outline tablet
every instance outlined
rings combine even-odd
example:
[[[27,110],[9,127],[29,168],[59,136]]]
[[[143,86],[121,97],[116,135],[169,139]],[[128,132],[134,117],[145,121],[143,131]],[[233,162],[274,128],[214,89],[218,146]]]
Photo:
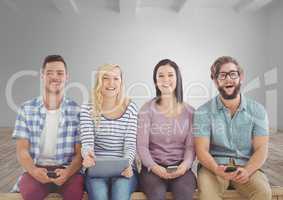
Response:
[[[109,157],[96,157],[95,160],[95,166],[91,167],[87,169],[87,176],[97,178],[116,177],[121,176],[122,171],[128,167],[129,165],[128,159],[127,158]]]

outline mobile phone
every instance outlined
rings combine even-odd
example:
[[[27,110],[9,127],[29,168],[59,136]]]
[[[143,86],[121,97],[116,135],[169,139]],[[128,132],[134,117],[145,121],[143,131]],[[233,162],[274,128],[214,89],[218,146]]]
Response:
[[[55,178],[60,177],[53,171],[48,171],[47,174],[48,177],[51,178]]]
[[[166,169],[168,173],[171,173],[176,171],[178,167],[179,166],[168,166]]]
[[[231,172],[235,172],[237,169],[237,167],[235,166],[227,166],[225,170],[225,172],[229,172],[227,173]]]

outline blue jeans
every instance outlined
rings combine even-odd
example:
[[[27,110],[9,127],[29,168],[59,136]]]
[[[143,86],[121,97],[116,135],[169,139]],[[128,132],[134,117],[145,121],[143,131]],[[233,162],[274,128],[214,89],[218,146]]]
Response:
[[[122,177],[104,178],[93,178],[86,176],[85,180],[86,182],[86,186],[89,200],[109,200],[107,199],[116,200],[130,200],[131,196],[131,193],[135,191],[137,186],[138,181],[137,178],[137,174],[135,171],[134,174],[131,178]]]

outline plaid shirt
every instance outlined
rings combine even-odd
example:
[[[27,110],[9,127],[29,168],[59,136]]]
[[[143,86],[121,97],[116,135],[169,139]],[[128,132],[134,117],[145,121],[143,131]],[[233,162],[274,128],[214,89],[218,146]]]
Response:
[[[38,97],[34,99],[26,102],[19,108],[18,114],[16,119],[15,128],[13,134],[13,139],[26,139],[30,142],[30,147],[29,152],[35,164],[36,164],[39,157],[41,148],[40,145],[40,141],[44,126],[46,117],[46,109],[44,106],[42,97]],[[75,144],[80,143],[79,126],[79,114],[80,108],[77,103],[67,98],[63,98],[60,108],[61,112],[61,115],[59,123],[56,153],[55,157],[58,165],[66,165],[70,164],[74,155],[75,151]]]

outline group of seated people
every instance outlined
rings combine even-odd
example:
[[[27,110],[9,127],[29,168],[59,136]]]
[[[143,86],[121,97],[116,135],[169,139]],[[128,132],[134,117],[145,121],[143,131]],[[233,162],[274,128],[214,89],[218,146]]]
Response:
[[[221,200],[224,192],[229,186],[233,186],[242,196],[250,200],[271,200],[271,189],[266,176],[261,168],[267,158],[269,133],[267,115],[264,107],[255,101],[244,96],[240,90],[244,75],[243,69],[234,58],[227,56],[219,57],[212,65],[210,69],[211,78],[219,92],[217,96],[207,102],[196,110],[191,106],[183,101],[183,89],[181,72],[178,66],[174,61],[167,59],[159,61],[153,69],[153,80],[156,92],[155,97],[146,103],[138,110],[136,103],[125,95],[124,75],[120,66],[113,64],[107,64],[100,67],[97,72],[89,103],[80,106],[64,94],[65,85],[69,75],[66,63],[61,55],[49,55],[44,60],[41,71],[41,75],[43,90],[42,95],[24,103],[20,106],[16,120],[13,136],[16,140],[17,154],[18,161],[24,170],[13,189],[21,193],[24,200],[43,200],[49,193],[54,192],[61,194],[64,200],[81,200],[86,189],[89,200],[131,200],[131,194],[139,188],[149,200],[164,200],[167,191],[171,191],[175,200],[192,200],[195,189],[198,188],[200,200]],[[97,159],[101,157],[114,158],[127,158],[127,165],[118,176],[108,177],[97,177],[88,175],[88,169],[95,167]],[[197,176],[192,172],[192,166],[195,160],[199,161]],[[136,160],[142,161],[141,170],[137,169]]]

